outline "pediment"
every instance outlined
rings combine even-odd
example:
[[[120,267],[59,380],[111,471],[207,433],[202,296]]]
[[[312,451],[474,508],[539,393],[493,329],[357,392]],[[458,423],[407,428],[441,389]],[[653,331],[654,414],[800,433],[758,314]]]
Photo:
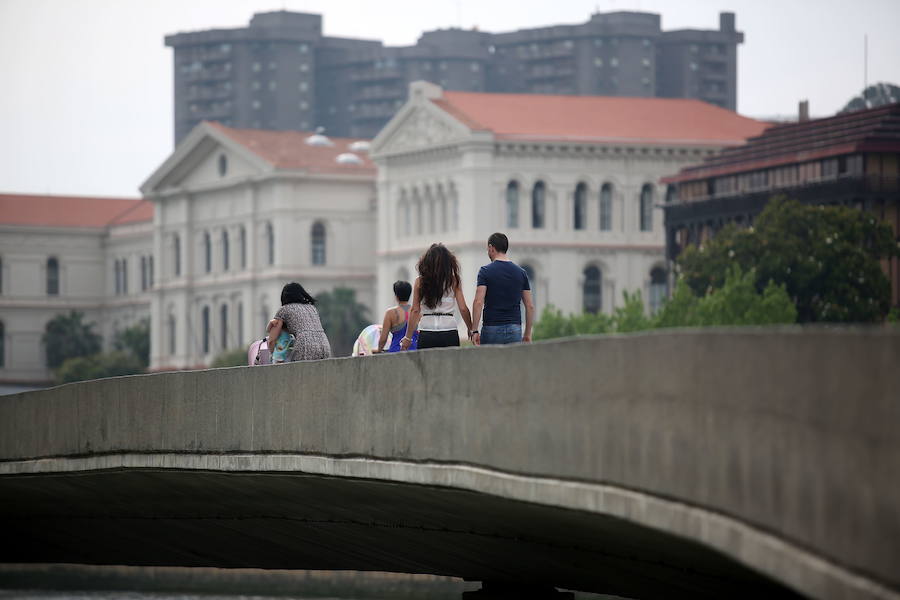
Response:
[[[145,195],[162,192],[176,188],[188,189],[212,186],[238,178],[244,178],[270,171],[272,166],[210,125],[200,124],[178,145],[172,153],[140,188]]]
[[[469,128],[440,109],[428,103],[417,103],[395,117],[396,121],[388,125],[385,129],[386,136],[382,139],[376,139],[374,152],[378,154],[396,154],[454,143],[470,137],[471,133]]]

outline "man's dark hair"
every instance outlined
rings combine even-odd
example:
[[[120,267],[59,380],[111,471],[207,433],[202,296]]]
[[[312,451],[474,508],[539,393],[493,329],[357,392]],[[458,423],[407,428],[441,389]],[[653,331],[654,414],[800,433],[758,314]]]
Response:
[[[308,294],[301,284],[294,282],[292,282],[285,285],[281,294],[281,301],[282,305],[294,303],[307,304],[315,304],[315,299]]]
[[[508,250],[509,244],[508,237],[504,234],[498,232],[491,235],[488,240],[488,244],[494,247],[498,251],[505,254]]]
[[[406,281],[398,280],[393,285],[393,289],[394,293],[398,300],[404,302],[409,300],[412,291],[412,287],[410,283]]]

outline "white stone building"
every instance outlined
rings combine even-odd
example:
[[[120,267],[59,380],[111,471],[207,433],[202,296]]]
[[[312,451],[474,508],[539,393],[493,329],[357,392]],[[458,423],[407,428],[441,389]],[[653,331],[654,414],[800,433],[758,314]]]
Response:
[[[551,303],[565,312],[610,311],[622,302],[622,290],[640,290],[652,306],[658,305],[667,289],[661,204],[667,195],[658,180],[763,130],[765,124],[697,100],[644,98],[556,96],[446,92],[431,83],[417,82],[410,86],[410,99],[373,141],[372,156],[378,167],[378,229],[377,306],[384,307],[392,303],[391,282],[415,277],[415,262],[431,242],[445,242],[460,259],[467,300],[472,303],[478,267],[487,263],[486,240],[494,230],[510,236],[510,256],[530,273],[537,311]]]
[[[140,188],[145,197],[154,203],[153,253],[157,258],[157,282],[152,294],[151,370],[208,365],[221,351],[245,346],[264,335],[264,327],[280,305],[280,289],[289,281],[299,281],[313,296],[340,286],[355,289],[358,301],[372,310],[374,289],[375,205],[374,167],[367,157],[365,142],[286,131],[241,130],[208,123],[199,124]]]
[[[108,349],[116,331],[151,317],[151,370],[205,366],[223,350],[244,347],[259,336],[278,306],[282,285],[299,280],[314,296],[340,286],[353,288],[375,322],[393,301],[391,285],[397,279],[413,280],[417,259],[432,241],[444,241],[460,258],[468,302],[473,301],[477,268],[486,263],[485,240],[495,230],[509,234],[512,258],[529,271],[538,310],[550,303],[567,312],[615,309],[625,290],[641,290],[654,306],[667,291],[661,204],[667,196],[658,180],[763,130],[765,124],[695,100],[490,94],[449,92],[420,81],[411,85],[410,99],[372,143],[372,163],[361,140],[333,139],[307,133],[233,129],[206,122],[196,127],[141,187],[145,200],[0,195],[0,382],[42,382],[50,379],[41,338],[46,323],[57,314],[80,309],[103,336]]]
[[[84,313],[86,322],[95,324],[94,331],[102,335],[106,350],[110,349],[115,333],[149,316],[150,296],[155,270],[152,252],[152,203],[137,199],[74,197],[4,194],[0,196],[0,382],[43,383],[52,379],[41,339],[47,323],[57,315],[76,310]]]

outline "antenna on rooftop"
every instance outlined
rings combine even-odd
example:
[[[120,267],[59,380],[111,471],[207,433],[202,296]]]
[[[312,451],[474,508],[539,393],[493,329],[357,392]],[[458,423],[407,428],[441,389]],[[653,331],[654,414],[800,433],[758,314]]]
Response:
[[[868,86],[867,68],[868,64],[868,37],[867,32],[864,36],[864,77],[863,98],[865,107],[868,108],[869,106],[868,99],[866,94],[866,90]]]

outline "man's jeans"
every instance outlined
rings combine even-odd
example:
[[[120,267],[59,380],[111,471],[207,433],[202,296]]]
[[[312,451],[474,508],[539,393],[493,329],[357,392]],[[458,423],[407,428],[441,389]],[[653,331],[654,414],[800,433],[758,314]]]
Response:
[[[522,341],[522,328],[520,324],[503,324],[505,325],[482,326],[480,333],[480,342],[482,345],[491,344],[503,344],[518,343]]]

